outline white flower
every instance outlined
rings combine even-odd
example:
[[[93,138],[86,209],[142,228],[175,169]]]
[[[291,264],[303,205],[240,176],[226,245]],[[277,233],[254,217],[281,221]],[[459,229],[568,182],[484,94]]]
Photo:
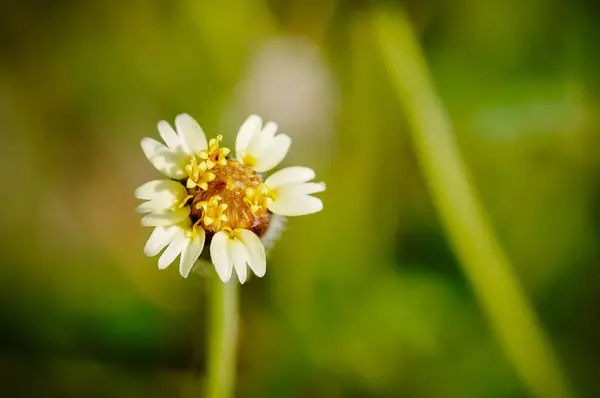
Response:
[[[263,127],[261,118],[256,115],[251,115],[243,124],[240,129],[236,141],[236,156],[238,161],[244,165],[253,168],[259,172],[265,172],[277,166],[285,157],[290,147],[291,143],[290,137],[284,134],[275,135],[278,127],[274,122],[269,122]]]
[[[154,180],[140,186],[134,196],[145,201],[136,210],[145,214],[141,225],[155,227],[143,250],[147,256],[155,256],[162,252],[158,262],[159,269],[165,269],[180,256],[180,274],[186,278],[203,251],[206,241],[211,238],[210,257],[221,280],[225,282],[231,278],[234,269],[240,283],[244,283],[248,276],[248,266],[255,275],[262,277],[266,271],[265,249],[260,238],[278,234],[279,230],[268,233],[273,214],[295,216],[319,212],[323,207],[321,200],[309,195],[326,190],[323,183],[308,182],[316,176],[312,169],[304,167],[291,167],[278,171],[264,181],[259,173],[273,168],[283,160],[290,146],[290,138],[282,134],[275,136],[277,127],[272,121],[263,126],[259,116],[250,116],[240,130],[236,144],[237,160],[228,159],[230,150],[220,146],[221,136],[208,142],[200,126],[188,114],[181,114],[175,120],[176,131],[165,121],[158,122],[158,130],[166,145],[150,138],[142,138],[142,147],[150,162],[160,171],[172,179]],[[273,222],[275,230],[282,224]]]

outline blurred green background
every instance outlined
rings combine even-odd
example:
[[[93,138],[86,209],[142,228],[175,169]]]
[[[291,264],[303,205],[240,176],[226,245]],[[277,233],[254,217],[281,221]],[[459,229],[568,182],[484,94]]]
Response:
[[[267,275],[242,286],[237,396],[242,397],[524,397],[528,394],[489,326],[444,234],[413,149],[408,126],[375,42],[371,13],[382,4],[402,8],[412,21],[466,162],[498,237],[554,346],[577,396],[592,397],[600,395],[600,277],[598,243],[600,236],[599,32],[600,8],[595,0],[538,0],[413,0],[389,2],[313,0],[130,1],[4,1],[0,2],[0,167],[3,171],[0,256],[0,395],[14,397],[169,397],[188,393],[205,369],[206,279],[195,275],[184,281],[174,267],[162,272],[141,250],[151,230],[140,227],[132,190],[159,175],[146,160],[138,144],[143,135],[157,138],[156,123],[186,111],[198,120],[210,137],[222,132],[231,147],[240,123],[252,112],[274,121],[294,140],[286,165],[310,165],[328,185],[323,213],[289,220],[287,230],[270,255]]]

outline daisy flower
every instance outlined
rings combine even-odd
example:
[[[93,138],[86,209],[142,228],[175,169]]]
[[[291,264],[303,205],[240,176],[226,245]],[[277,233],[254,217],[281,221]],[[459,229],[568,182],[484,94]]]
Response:
[[[164,144],[151,138],[142,138],[141,145],[147,158],[166,178],[148,182],[136,189],[135,196],[144,201],[136,210],[144,215],[141,221],[143,226],[155,227],[143,250],[147,256],[156,256],[161,253],[158,262],[159,269],[165,269],[179,257],[179,270],[182,277],[187,277],[195,263],[203,253],[210,258],[220,279],[224,282],[230,281],[234,270],[240,283],[245,283],[249,269],[261,278],[266,273],[266,252],[261,238],[278,234],[280,227],[277,216],[299,216],[317,212],[323,209],[322,200],[311,195],[325,190],[325,183],[311,182],[315,177],[314,171],[306,167],[286,167],[272,174],[265,179],[262,174],[273,169],[285,158],[291,143],[290,137],[284,134],[277,134],[277,125],[271,121],[263,125],[261,117],[252,114],[242,125],[237,136],[234,157],[229,148],[221,147],[222,135],[208,141],[200,125],[188,114],[179,114],[175,120],[175,128],[165,121],[158,122],[158,130]]]

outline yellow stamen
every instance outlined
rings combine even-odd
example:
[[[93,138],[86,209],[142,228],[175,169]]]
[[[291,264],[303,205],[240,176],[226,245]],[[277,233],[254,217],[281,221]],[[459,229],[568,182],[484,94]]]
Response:
[[[188,178],[186,182],[186,189],[192,189],[198,187],[204,191],[208,190],[208,182],[215,180],[216,175],[211,172],[206,171],[211,168],[207,163],[208,162],[214,163],[210,161],[201,161],[199,164],[195,155],[190,158],[190,163],[185,166],[186,173],[188,174]],[[198,155],[202,158],[202,154]]]
[[[222,141],[223,137],[223,136],[219,134],[216,138],[210,139],[209,144],[209,153],[214,153],[219,147],[219,143]]]
[[[209,170],[213,168],[217,165],[226,166],[227,164],[227,157],[232,151],[228,148],[224,147],[220,148],[219,145],[223,138],[222,134],[217,136],[217,137],[210,140],[208,149],[201,151],[198,155],[198,157],[204,160],[207,169]]]
[[[178,208],[182,208],[186,206],[189,200],[193,198],[195,196],[191,195],[187,195],[183,200],[178,206]]]
[[[217,227],[222,223],[228,222],[228,216],[224,213],[228,207],[228,205],[224,203],[218,203],[223,199],[218,195],[214,195],[207,201],[203,201],[196,204],[195,207],[197,209],[202,209],[203,211],[202,221],[205,226],[215,225]]]
[[[244,202],[248,203],[252,212],[256,214],[260,213],[265,212],[270,204],[274,200],[275,194],[274,190],[269,189],[264,183],[259,185],[257,189],[247,188],[245,191],[246,196],[243,198]]]
[[[197,232],[197,229],[201,221],[199,218],[193,225],[192,227],[191,238],[193,239],[195,236]]]

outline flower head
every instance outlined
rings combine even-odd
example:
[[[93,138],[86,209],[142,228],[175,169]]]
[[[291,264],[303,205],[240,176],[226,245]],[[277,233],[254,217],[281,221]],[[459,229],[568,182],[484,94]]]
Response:
[[[292,141],[286,134],[276,135],[277,125],[270,121],[263,127],[261,118],[255,115],[250,116],[239,130],[236,142],[236,159],[230,159],[231,149],[221,146],[222,135],[207,141],[203,131],[196,121],[186,113],[176,116],[174,129],[165,121],[158,122],[158,130],[165,144],[150,138],[141,139],[142,149],[151,163],[169,179],[149,181],[134,192],[136,197],[145,201],[137,209],[143,216],[141,225],[155,227],[143,250],[147,256],[155,256],[162,252],[158,262],[159,268],[164,269],[180,257],[180,274],[186,278],[206,245],[210,245],[210,257],[218,275],[223,282],[229,281],[234,269],[238,279],[243,284],[247,278],[247,267],[260,278],[266,273],[266,256],[261,237],[267,236],[273,215],[292,216],[305,215],[320,211],[323,206],[321,200],[310,195],[325,190],[324,183],[309,182],[316,177],[312,169],[304,167],[290,167],[277,171],[265,180],[261,174],[275,167],[284,159]]]

